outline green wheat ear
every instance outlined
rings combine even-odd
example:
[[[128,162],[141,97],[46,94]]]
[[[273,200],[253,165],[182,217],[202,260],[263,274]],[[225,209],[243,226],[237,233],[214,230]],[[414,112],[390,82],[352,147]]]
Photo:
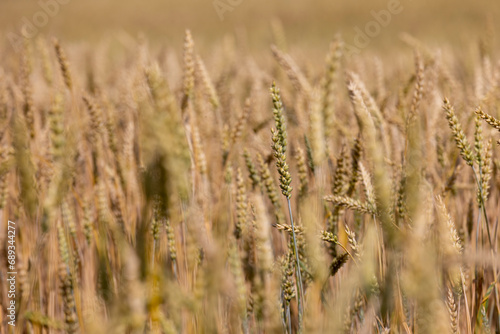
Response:
[[[276,129],[271,129],[272,137],[272,147],[274,156],[276,159],[276,164],[279,176],[281,192],[287,199],[288,208],[292,231],[292,240],[293,250],[296,260],[296,266],[297,284],[299,293],[298,297],[299,319],[299,325],[301,324],[304,304],[304,294],[297,241],[290,200],[292,191],[291,182],[291,175],[289,171],[289,167],[286,161],[286,154],[287,138],[285,120],[283,113],[283,107],[279,91],[274,82],[271,88],[271,95],[273,103],[273,112],[275,121]]]
[[[279,140],[279,145],[281,145],[283,153],[286,153],[287,147],[287,139],[286,126],[285,119],[283,113],[283,105],[281,100],[280,91],[276,86],[274,81],[270,90],[272,99],[273,107],[273,113],[277,131],[277,135]]]
[[[280,186],[282,193],[287,199],[291,198],[292,187],[290,186],[291,182],[291,175],[289,171],[289,167],[286,161],[286,156],[284,152],[283,146],[281,146],[278,132],[272,128],[272,135],[273,147],[274,155],[276,159],[276,164],[279,174]]]
[[[292,187],[290,186],[291,182],[291,176],[289,171],[289,167],[286,161],[287,137],[285,119],[283,113],[283,105],[281,99],[280,92],[275,83],[273,82],[271,89],[271,94],[273,105],[273,112],[276,128],[276,130],[271,128],[272,136],[272,147],[276,162],[278,172],[280,176],[280,186],[282,193],[287,199],[291,198]]]

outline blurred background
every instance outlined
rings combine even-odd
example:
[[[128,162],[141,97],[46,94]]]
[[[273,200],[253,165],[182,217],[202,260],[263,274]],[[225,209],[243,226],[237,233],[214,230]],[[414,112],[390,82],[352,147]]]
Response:
[[[271,23],[274,18],[282,23],[289,44],[302,48],[325,49],[335,33],[341,32],[347,44],[351,44],[356,34],[355,28],[364,29],[366,24],[374,19],[371,12],[387,9],[391,2],[397,2],[402,9],[400,13],[392,16],[389,24],[370,40],[367,50],[385,50],[389,47],[397,47],[399,43],[394,42],[401,32],[406,32],[431,45],[444,43],[458,46],[498,28],[496,18],[500,17],[500,2],[491,0],[370,0],[317,0],[313,1],[281,0],[267,1],[257,0],[90,0],[59,0],[57,14],[49,17],[46,23],[36,27],[37,33],[57,36],[63,40],[94,42],[108,36],[127,34],[134,38],[143,34],[151,41],[167,45],[173,43],[180,45],[185,28],[191,29],[198,47],[207,47],[229,35],[238,36],[243,39],[249,50],[254,52],[271,42]],[[26,20],[32,22],[37,12],[44,11],[43,7],[57,0],[0,0],[0,32],[17,32]],[[43,24],[43,15],[37,18]]]

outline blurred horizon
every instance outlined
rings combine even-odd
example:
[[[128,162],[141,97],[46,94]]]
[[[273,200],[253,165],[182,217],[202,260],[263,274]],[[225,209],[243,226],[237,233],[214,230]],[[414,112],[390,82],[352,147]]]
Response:
[[[317,1],[313,4],[302,1],[276,1],[272,2],[241,0],[222,0],[206,1],[194,0],[180,1],[150,0],[142,3],[136,0],[114,1],[43,0],[33,1],[0,0],[0,29],[5,35],[11,31],[19,34],[20,26],[27,21],[33,23],[34,17],[49,3],[58,5],[55,15],[48,15],[47,23],[34,28],[40,34],[59,37],[63,40],[74,42],[95,42],[114,34],[126,33],[132,37],[143,35],[154,43],[179,45],[182,41],[184,29],[190,29],[198,45],[205,48],[228,35],[242,36],[251,50],[256,50],[271,43],[270,21],[277,19],[282,23],[289,45],[293,46],[325,49],[336,33],[340,32],[348,45],[353,45],[357,27],[363,31],[367,23],[375,20],[373,14],[387,9],[390,4],[399,4],[401,12],[390,17],[387,26],[380,26],[380,30],[369,42],[367,49],[383,50],[394,43],[400,33],[407,32],[425,42],[436,44],[444,43],[457,46],[463,43],[473,41],[486,32],[488,24],[492,25],[489,29],[497,29],[497,23],[492,19],[500,14],[500,3],[486,0],[472,1],[434,1],[388,0],[331,2],[324,0]],[[38,17],[44,24],[43,15]]]

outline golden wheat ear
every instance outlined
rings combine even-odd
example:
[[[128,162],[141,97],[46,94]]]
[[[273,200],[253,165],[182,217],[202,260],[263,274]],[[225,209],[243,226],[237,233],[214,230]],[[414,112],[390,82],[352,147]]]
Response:
[[[195,70],[194,55],[194,42],[190,30],[185,30],[184,48],[183,61],[184,67],[183,86],[182,90],[181,109],[183,112],[187,109],[188,102],[192,95],[194,87],[194,74]]]
[[[65,52],[60,44],[58,39],[54,38],[53,38],[52,42],[54,47],[59,65],[64,81],[65,86],[71,91],[73,88],[73,81],[71,73],[69,67],[69,63]]]
[[[454,109],[450,103],[448,99],[445,98],[443,102],[443,108],[446,114],[446,118],[451,129],[457,146],[459,149],[462,157],[468,165],[473,166],[474,160],[475,162],[475,157],[471,149],[470,143],[465,135],[464,131],[462,130],[462,126],[456,117]]]

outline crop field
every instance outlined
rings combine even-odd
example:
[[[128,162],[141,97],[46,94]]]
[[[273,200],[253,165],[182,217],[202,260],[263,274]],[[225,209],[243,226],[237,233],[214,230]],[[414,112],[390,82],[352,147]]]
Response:
[[[500,68],[498,22],[500,4],[484,1],[421,1],[399,0],[339,3],[273,2],[235,0],[195,1],[151,0],[140,5],[134,0],[83,3],[69,0],[13,1],[0,3],[0,334],[29,333],[289,333],[500,333]]]

